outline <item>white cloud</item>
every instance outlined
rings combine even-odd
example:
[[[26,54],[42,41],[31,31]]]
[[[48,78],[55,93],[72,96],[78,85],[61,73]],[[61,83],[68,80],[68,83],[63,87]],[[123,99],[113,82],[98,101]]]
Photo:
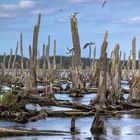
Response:
[[[140,23],[140,16],[138,17],[134,17],[130,19],[130,22],[136,22]]]
[[[56,13],[58,14],[60,12],[64,12],[62,11],[66,8],[64,7],[56,7],[52,8],[48,8],[46,9],[47,8],[43,9],[35,9],[30,13],[33,15],[38,15],[36,14],[40,13],[44,15],[52,15]]]
[[[10,17],[10,14],[6,13],[0,13],[0,17],[2,18],[6,18]]]
[[[120,23],[133,24],[139,24],[140,22],[140,16],[135,16],[137,17],[127,18],[123,18],[115,20],[116,23]]]
[[[70,2],[75,3],[90,3],[101,2],[103,0],[70,0]]]
[[[31,0],[20,0],[20,2],[16,4],[10,4],[12,3],[6,4],[0,4],[0,17],[6,17],[4,18],[12,17],[14,15],[18,14],[18,10],[20,12],[23,10],[25,10],[33,7],[35,2],[34,2]]]
[[[19,8],[24,8],[22,9],[30,8],[34,6],[34,2],[30,0],[21,0],[19,4],[18,3]]]
[[[1,10],[5,10],[5,11],[9,10],[13,10],[17,8],[19,6],[15,4],[1,4],[0,7]]]

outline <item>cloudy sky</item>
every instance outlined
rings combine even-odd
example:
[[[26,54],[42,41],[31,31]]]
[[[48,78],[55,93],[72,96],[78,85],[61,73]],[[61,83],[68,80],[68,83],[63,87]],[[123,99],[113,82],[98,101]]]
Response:
[[[51,46],[53,49],[53,40],[56,39],[57,41],[57,55],[67,55],[65,47],[67,46],[72,47],[72,41],[70,27],[70,19],[69,15],[73,12],[79,12],[78,17],[77,15],[81,49],[86,42],[92,41],[96,42],[97,50],[97,56],[99,56],[102,42],[105,31],[108,30],[109,34],[108,43],[109,41],[108,50],[108,55],[109,55],[115,43],[117,42],[120,44],[122,52],[129,54],[131,47],[131,40],[135,35],[137,39],[137,52],[140,48],[140,0],[108,0],[108,2],[103,9],[102,6],[102,0],[0,0],[0,54],[2,54],[6,51],[7,55],[12,47],[14,52],[16,47],[16,42],[19,41],[20,32],[23,32],[24,55],[28,57],[28,47],[31,43],[32,45],[33,28],[36,23],[37,19],[37,14],[41,12],[42,16],[39,38],[39,43],[38,45],[40,53],[42,53],[42,45],[43,43],[47,44],[47,36],[51,34]],[[82,56],[88,57],[88,50],[82,50]],[[52,49],[51,52],[52,55]]]

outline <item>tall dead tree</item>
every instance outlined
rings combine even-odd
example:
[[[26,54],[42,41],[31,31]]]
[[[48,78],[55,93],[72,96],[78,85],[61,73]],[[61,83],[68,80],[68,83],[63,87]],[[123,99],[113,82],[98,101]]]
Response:
[[[130,93],[128,99],[129,102],[135,102],[140,101],[140,93],[139,95],[140,91],[140,83],[139,85],[140,81],[140,78],[138,77],[136,77],[136,37],[134,37],[132,41],[132,79],[131,83],[132,81],[131,85],[132,84],[130,89]]]
[[[131,61],[131,52],[130,50],[130,54],[128,58],[127,65],[127,80],[131,80],[128,78],[130,77],[130,73]]]
[[[46,53],[47,67],[48,68],[47,75],[47,81],[51,82],[55,79],[53,79],[53,74],[52,69],[53,71],[52,66],[50,62],[50,34],[48,37],[48,43],[46,47]]]
[[[105,105],[106,101],[106,94],[107,90],[106,85],[106,68],[107,70],[106,66],[107,68],[106,63],[106,52],[107,46],[108,42],[107,44],[108,31],[106,31],[104,38],[104,40],[101,48],[100,63],[100,69],[99,74],[100,72],[99,81],[99,85],[97,93],[96,98],[91,101],[92,104],[95,105],[96,110],[103,110],[105,109],[106,111],[106,103]]]
[[[56,68],[56,40],[54,40],[54,48],[53,61],[53,70],[57,69]]]
[[[21,72],[22,72],[24,68],[23,59],[23,36],[21,32],[20,37],[20,46],[21,58]]]
[[[125,52],[123,56],[123,57],[122,70],[124,69],[125,65],[125,60],[126,62],[125,56]]]
[[[46,48],[44,43],[43,45],[43,81],[47,80],[45,79],[44,78],[46,78],[46,53],[45,52]]]
[[[52,68],[51,67],[50,60],[50,34],[48,37],[48,43],[46,49],[46,57],[48,69]]]
[[[119,44],[116,43],[113,51],[112,60],[111,70],[112,88],[111,92],[112,96],[111,98],[113,97],[112,101],[109,101],[114,104],[114,105],[120,102],[121,98],[121,92],[122,94],[121,88],[121,84],[120,69],[121,71],[120,67],[120,63],[119,52]]]
[[[29,65],[30,69],[30,76],[32,84],[32,89],[30,90],[34,90],[36,93],[37,88],[37,84],[36,73],[37,59],[37,48],[38,42],[39,30],[40,26],[41,14],[38,15],[38,20],[37,25],[34,26],[33,42],[32,48],[32,52],[30,62],[30,67]]]
[[[140,51],[139,49],[138,58],[138,62],[139,68],[138,71],[139,69],[138,73],[138,77],[140,77]]]
[[[107,44],[108,31],[106,31],[103,43],[101,48],[100,63],[100,71],[99,82],[99,86],[95,100],[94,98],[91,103],[93,104],[96,109],[96,112],[94,120],[91,127],[91,131],[92,133],[97,132],[103,132],[104,123],[103,120],[101,120],[99,113],[100,111],[105,110],[106,110],[106,95],[107,91],[106,82],[107,79],[106,78],[107,70],[106,72],[107,68],[106,61],[107,54],[106,52],[107,46],[108,42]]]
[[[91,67],[91,72],[93,72],[94,67],[93,67],[95,62],[96,56],[96,46],[94,46],[93,51],[93,57]]]
[[[18,47],[19,43],[17,42],[16,50],[15,53],[13,63],[12,65],[12,69],[16,68],[15,67],[16,60],[18,49]]]
[[[74,67],[71,68],[71,72],[72,88],[70,90],[70,96],[74,97],[78,97],[82,96],[82,89],[84,89],[83,82],[82,84],[82,79],[80,77],[81,73],[80,75],[81,71],[81,51],[79,38],[78,29],[77,19],[75,15],[73,15],[73,17],[72,15],[70,19],[71,27],[72,38],[73,44],[73,49],[72,49],[74,53],[75,54],[71,57],[73,58],[72,61],[73,61],[72,64],[74,64]]]
[[[60,64],[59,69],[62,69],[63,67],[63,58],[64,57],[60,56]]]
[[[12,53],[13,51],[11,47],[10,52],[10,54],[8,64],[8,75],[10,72],[12,59]]]
[[[77,20],[76,16],[71,16],[70,20],[71,24],[72,39],[73,43],[74,51],[74,64],[76,67],[80,66],[81,62],[81,51],[79,38],[78,29]]]
[[[29,58],[31,61],[32,50],[31,45],[29,45]]]
[[[136,37],[134,37],[132,41],[132,80],[134,80],[136,75]]]
[[[6,74],[6,53],[4,52],[3,62],[2,67],[3,71],[2,69],[3,73],[3,76],[7,75]]]

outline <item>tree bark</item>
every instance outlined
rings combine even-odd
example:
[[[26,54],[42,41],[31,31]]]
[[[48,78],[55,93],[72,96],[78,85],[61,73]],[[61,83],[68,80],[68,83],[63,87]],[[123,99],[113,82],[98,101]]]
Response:
[[[34,90],[32,91],[37,92],[37,84],[36,73],[37,59],[37,50],[38,40],[39,32],[40,24],[41,16],[39,13],[38,18],[38,22],[36,26],[35,24],[33,38],[32,54],[30,61],[30,76],[32,83],[32,89],[30,90]]]
[[[74,51],[74,63],[75,61],[74,66],[78,67],[79,65],[80,67],[81,61],[81,51],[79,38],[78,29],[77,20],[76,16],[72,16],[70,20],[71,24],[72,39],[73,43]]]
[[[8,75],[9,75],[11,67],[12,57],[12,52],[13,52],[11,48],[10,50],[10,54],[8,64]]]
[[[106,85],[106,52],[107,46],[108,42],[107,44],[108,31],[106,31],[103,43],[101,49],[100,64],[100,71],[99,82],[99,86],[97,94],[95,98],[96,99],[94,99],[91,101],[92,105],[95,105],[96,110],[103,110],[105,109],[106,111],[106,103],[105,105],[106,101],[106,94],[107,90]]]

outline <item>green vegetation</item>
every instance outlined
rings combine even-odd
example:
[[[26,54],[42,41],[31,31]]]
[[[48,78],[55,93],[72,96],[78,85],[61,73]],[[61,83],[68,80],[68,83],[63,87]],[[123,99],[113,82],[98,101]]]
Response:
[[[14,105],[14,107],[17,103],[17,96],[13,90],[11,93],[5,93],[5,95],[2,95],[1,93],[0,98],[0,105]]]

